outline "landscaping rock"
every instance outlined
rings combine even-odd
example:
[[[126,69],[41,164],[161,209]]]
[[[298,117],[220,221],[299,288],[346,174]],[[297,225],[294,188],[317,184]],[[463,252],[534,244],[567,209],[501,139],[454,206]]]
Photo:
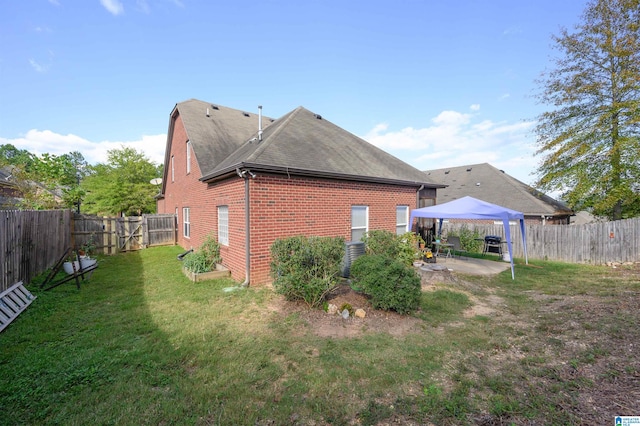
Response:
[[[332,304],[328,304],[327,311],[328,314],[333,315],[337,314],[338,310],[338,308],[336,305]]]
[[[341,314],[342,318],[344,319],[348,319],[350,315],[348,310],[346,309],[344,309]]]
[[[366,312],[362,309],[357,309],[355,312],[355,317],[360,318],[365,318],[366,314]]]

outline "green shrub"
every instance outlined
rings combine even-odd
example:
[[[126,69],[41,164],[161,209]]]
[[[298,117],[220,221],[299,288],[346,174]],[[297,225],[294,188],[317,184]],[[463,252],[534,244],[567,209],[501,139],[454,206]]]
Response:
[[[221,263],[222,259],[220,255],[220,247],[218,242],[214,234],[210,234],[205,237],[203,242],[199,248],[199,251],[203,252],[206,257],[210,260],[211,264],[215,267],[215,263]]]
[[[195,273],[211,272],[212,268],[209,260],[205,253],[199,251],[197,252],[192,252],[186,255],[183,259],[183,267],[188,270]]]
[[[200,247],[195,251],[186,255],[183,260],[183,266],[188,270],[195,273],[209,272],[215,270],[216,264],[221,263],[220,248],[218,243],[214,235],[212,234],[206,236]]]
[[[398,236],[398,245],[399,247],[396,259],[402,263],[402,264],[410,266],[416,260],[420,259],[422,256],[422,252],[420,248],[420,244],[424,244],[424,241],[420,235],[412,232],[408,232]]]
[[[466,251],[471,252],[480,252],[482,248],[484,243],[483,239],[483,235],[476,230],[469,229],[466,225],[462,225],[459,229],[447,231],[447,236],[458,236],[460,240],[462,246]]]
[[[425,242],[417,233],[409,232],[401,235],[397,235],[387,230],[371,230],[362,239],[366,247],[366,253],[372,255],[380,255],[397,260],[406,265],[411,265],[413,261],[421,257],[421,252],[418,244]]]
[[[382,255],[391,258],[397,258],[399,251],[399,245],[397,235],[387,230],[370,230],[362,238],[362,240],[365,244],[366,253],[372,255]]]
[[[327,294],[335,288],[338,283],[345,251],[345,244],[343,238],[297,236],[289,238],[276,240],[271,247],[271,274],[274,279],[273,286],[277,293],[284,295],[287,300],[302,300],[312,307],[321,307]]]
[[[375,309],[392,310],[404,314],[414,311],[419,305],[421,293],[421,286],[420,279],[414,269],[394,259],[379,255],[364,255],[355,260],[351,267],[352,284],[354,289],[370,296],[372,305]]]

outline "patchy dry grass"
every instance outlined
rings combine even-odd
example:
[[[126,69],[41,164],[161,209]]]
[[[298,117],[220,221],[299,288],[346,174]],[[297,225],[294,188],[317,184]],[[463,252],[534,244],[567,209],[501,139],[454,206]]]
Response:
[[[33,286],[29,287],[39,298],[0,335],[0,407],[2,424],[244,424],[248,425],[313,424],[434,424],[443,425],[574,424],[609,424],[614,415],[632,415],[640,404],[640,358],[636,346],[640,336],[640,267],[612,268],[542,262],[517,266],[515,282],[508,272],[491,278],[444,275],[424,289],[421,310],[411,317],[370,310],[367,300],[343,287],[333,295],[335,303],[349,303],[367,310],[366,319],[343,319],[288,302],[264,288],[225,292],[234,283],[228,280],[193,283],[182,276],[176,256],[181,250],[172,247],[151,249],[103,259],[89,282],[79,292],[71,283],[43,293]]]

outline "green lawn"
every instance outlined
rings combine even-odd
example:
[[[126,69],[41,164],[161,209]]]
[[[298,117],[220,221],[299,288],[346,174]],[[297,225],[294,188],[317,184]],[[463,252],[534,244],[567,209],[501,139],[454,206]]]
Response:
[[[223,290],[235,284],[228,280],[191,283],[182,274],[176,257],[182,250],[176,247],[160,247],[100,259],[100,266],[79,291],[72,282],[46,292],[39,290],[37,280],[28,288],[39,297],[0,336],[0,424],[217,424],[226,425],[387,424],[612,424],[614,404],[609,408],[599,399],[600,412],[592,407],[601,390],[615,391],[609,398],[617,402],[620,416],[639,414],[625,411],[625,385],[632,389],[640,373],[640,356],[627,348],[640,342],[639,283],[637,270],[538,262],[517,266],[515,282],[508,271],[495,277],[462,277],[453,282],[438,284],[437,292],[424,292],[421,310],[414,315],[421,326],[399,337],[373,330],[351,338],[319,338],[303,315],[276,308],[282,300],[268,289],[252,288],[230,292]],[[468,316],[467,307],[481,303],[491,308],[486,312]]]

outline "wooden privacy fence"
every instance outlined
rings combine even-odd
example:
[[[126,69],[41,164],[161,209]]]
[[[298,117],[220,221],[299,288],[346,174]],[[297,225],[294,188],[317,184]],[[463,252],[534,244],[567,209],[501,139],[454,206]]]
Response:
[[[137,250],[152,246],[176,244],[176,220],[174,214],[160,214],[126,217],[100,217],[75,214],[73,220],[71,234],[73,246],[78,247],[85,245],[94,245],[96,253],[114,254],[119,252]]]
[[[602,222],[580,225],[525,225],[528,258],[535,259],[554,260],[571,263],[605,264],[609,262],[640,262],[640,217],[618,221]],[[478,232],[481,236],[490,235],[496,235],[505,238],[504,228],[502,224],[483,225],[468,223],[453,222],[443,224],[443,233],[453,230],[458,230],[464,226],[473,231]],[[519,224],[514,224],[510,228],[514,257],[524,257],[521,233]]]
[[[28,283],[35,276],[49,268],[59,260],[71,243],[70,236],[71,212],[66,210],[30,211],[0,210],[0,292],[5,291],[16,283],[21,281]]]
[[[0,210],[0,293],[6,290],[16,283],[22,281],[28,284],[32,278],[52,267],[63,257],[68,248],[79,248],[89,243],[95,248],[94,253],[114,254],[123,251],[129,251],[157,245],[171,245],[176,243],[176,220],[174,214],[144,215],[140,217],[104,218],[74,214],[69,210],[27,211]]]

